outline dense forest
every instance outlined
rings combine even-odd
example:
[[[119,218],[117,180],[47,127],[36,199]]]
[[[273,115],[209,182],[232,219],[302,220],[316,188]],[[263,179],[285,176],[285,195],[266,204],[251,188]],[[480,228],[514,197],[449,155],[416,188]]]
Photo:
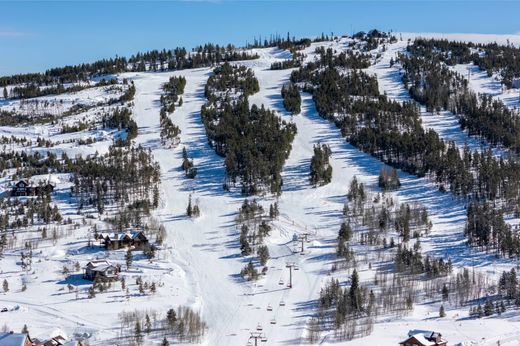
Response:
[[[518,153],[520,152],[520,114],[507,108],[500,100],[492,100],[491,96],[480,95],[470,90],[467,86],[467,80],[458,74],[450,70],[444,62],[445,58],[441,50],[430,41],[418,40],[407,48],[409,54],[401,54],[399,60],[404,70],[403,80],[411,95],[418,102],[425,105],[429,112],[444,110],[448,110],[457,115],[462,129],[467,130],[470,135],[474,135],[487,140],[490,144],[501,145]]]
[[[338,73],[338,67],[345,68],[343,61],[353,61],[333,56],[322,50],[319,62],[309,64],[293,72],[291,80],[305,90],[312,93],[318,111],[321,116],[335,122],[347,140],[362,151],[369,153],[388,165],[420,177],[426,176],[436,183],[440,191],[449,191],[459,196],[482,203],[489,201],[505,201],[508,208],[504,212],[518,211],[519,202],[520,172],[520,163],[513,159],[495,158],[490,151],[471,151],[468,147],[460,148],[453,143],[445,143],[434,130],[424,129],[421,123],[418,106],[412,102],[399,103],[390,100],[385,96],[379,94],[376,78],[352,68],[346,73]]]
[[[508,88],[512,88],[514,80],[520,78],[520,48],[510,44],[502,45],[496,43],[478,44],[467,42],[450,41],[443,39],[429,39],[419,38],[414,41],[413,48],[415,54],[420,55],[428,54],[430,58],[435,56],[435,58],[449,65],[473,63],[478,66],[481,70],[486,71],[489,77],[496,73],[501,79],[502,83]]]
[[[243,193],[247,195],[267,191],[277,194],[281,193],[282,179],[280,174],[284,163],[289,154],[296,129],[294,125],[281,120],[273,111],[255,105],[249,106],[248,96],[259,90],[258,82],[251,70],[244,67],[237,67],[226,63],[216,69],[206,84],[205,92],[208,102],[202,107],[201,114],[206,130],[209,142],[218,154],[225,157],[226,176],[225,189],[240,182]]]
[[[297,86],[292,83],[288,83],[282,87],[281,93],[283,100],[283,104],[286,110],[292,114],[292,115],[301,113],[301,98],[300,93]]]
[[[311,160],[310,171],[310,181],[313,186],[320,186],[325,185],[331,182],[332,176],[332,167],[329,162],[329,159],[332,153],[329,146],[322,144],[323,145],[318,144],[313,147],[314,154]]]

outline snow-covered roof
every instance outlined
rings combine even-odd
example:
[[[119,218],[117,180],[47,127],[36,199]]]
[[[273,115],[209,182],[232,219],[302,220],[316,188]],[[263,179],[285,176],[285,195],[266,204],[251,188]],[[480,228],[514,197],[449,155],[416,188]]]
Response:
[[[109,264],[105,264],[103,265],[99,265],[92,268],[92,271],[100,272],[104,272],[109,269],[112,268],[116,268],[113,265]]]
[[[24,346],[26,338],[27,338],[27,334],[17,333],[0,333],[0,346]]]
[[[106,239],[107,237],[111,240],[122,240],[126,237],[133,239],[137,238],[138,235],[143,233],[140,231],[127,231],[129,232],[109,233],[101,233],[100,236],[101,237]]]
[[[94,260],[87,263],[87,267],[98,268],[104,266],[108,266],[112,264],[109,261],[105,260]]]
[[[428,346],[433,346],[437,345],[437,337],[441,338],[441,334],[437,332],[424,330],[410,330],[408,333],[409,338],[405,341],[401,342],[401,344],[405,344],[407,340],[411,339],[410,338],[414,338],[423,345]],[[441,339],[441,343],[445,341]]]
[[[62,346],[77,346],[78,344],[78,342],[76,341],[69,341],[67,342],[62,344]]]

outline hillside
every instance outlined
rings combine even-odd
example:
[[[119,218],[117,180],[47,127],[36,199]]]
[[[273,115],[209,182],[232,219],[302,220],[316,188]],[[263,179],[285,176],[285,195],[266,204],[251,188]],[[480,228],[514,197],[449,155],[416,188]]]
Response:
[[[254,345],[253,334],[268,345],[397,345],[412,330],[435,330],[452,345],[517,345],[520,338],[520,287],[515,279],[506,285],[501,278],[517,266],[520,253],[518,152],[516,126],[520,99],[518,89],[505,87],[501,69],[488,73],[462,55],[460,64],[441,59],[438,47],[418,46],[416,53],[408,51],[416,38],[445,38],[452,41],[511,43],[515,54],[520,44],[519,36],[451,35],[370,32],[373,34],[277,42],[224,50],[230,57],[188,64],[184,69],[164,61],[153,64],[131,60],[141,71],[125,67],[104,76],[93,73],[83,82],[68,81],[61,92],[29,98],[11,92],[16,88],[28,88],[30,83],[6,85],[7,97],[0,98],[1,194],[0,201],[0,279],[4,284],[0,299],[0,324],[4,331],[21,331],[25,324],[31,336],[44,340],[59,335],[91,345],[168,344]],[[142,231],[149,244],[107,249],[105,234],[131,232]],[[85,280],[83,267],[95,260],[108,260],[117,273],[117,280]],[[24,180],[34,187],[50,183],[54,192],[12,197],[16,182]],[[435,68],[450,70],[446,84],[436,87],[426,75]],[[285,110],[282,88],[290,82],[294,86],[292,98],[301,111]],[[320,178],[319,183],[311,184],[311,160]],[[491,54],[491,47],[472,47],[479,55]],[[492,126],[476,117],[488,110]],[[383,172],[394,179],[382,187]],[[494,101],[500,104],[484,109],[482,103]],[[476,104],[462,104],[474,94]],[[443,87],[457,85],[444,96]],[[434,68],[425,63],[439,59]],[[428,90],[441,90],[432,97]],[[409,87],[419,85],[414,95]]]

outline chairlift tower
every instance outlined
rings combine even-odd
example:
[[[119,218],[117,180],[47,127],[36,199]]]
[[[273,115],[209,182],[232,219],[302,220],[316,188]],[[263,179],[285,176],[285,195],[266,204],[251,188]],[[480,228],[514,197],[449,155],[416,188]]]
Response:
[[[289,269],[289,275],[290,273],[289,279],[289,283],[287,287],[290,288],[292,288],[292,271],[294,267],[295,269],[295,263],[293,262],[288,262],[285,267]]]
[[[306,242],[308,241],[308,237],[309,233],[301,233],[298,238],[301,243],[301,253],[303,256],[304,252],[304,242]]]
[[[267,342],[267,338],[264,333],[260,332],[262,331],[257,331],[255,332],[251,332],[250,331],[251,335],[248,341],[247,345],[251,345],[251,340],[254,340],[254,346],[258,346],[258,340],[260,340],[262,342]]]

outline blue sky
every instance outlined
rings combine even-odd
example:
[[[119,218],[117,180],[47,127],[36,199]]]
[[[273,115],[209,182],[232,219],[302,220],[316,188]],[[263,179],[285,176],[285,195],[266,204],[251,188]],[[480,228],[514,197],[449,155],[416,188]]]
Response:
[[[322,32],[340,34],[375,28],[383,30],[426,32],[493,33],[501,34],[520,32],[520,1],[427,1],[423,0],[393,1],[228,1],[140,1],[90,2],[70,1],[6,2],[0,0],[0,75],[25,72],[39,72],[51,67],[92,61],[103,57],[126,56],[139,51],[183,46],[190,48],[198,44],[208,42],[242,45],[256,37],[279,33],[285,36],[288,31],[297,37],[318,35]]]

